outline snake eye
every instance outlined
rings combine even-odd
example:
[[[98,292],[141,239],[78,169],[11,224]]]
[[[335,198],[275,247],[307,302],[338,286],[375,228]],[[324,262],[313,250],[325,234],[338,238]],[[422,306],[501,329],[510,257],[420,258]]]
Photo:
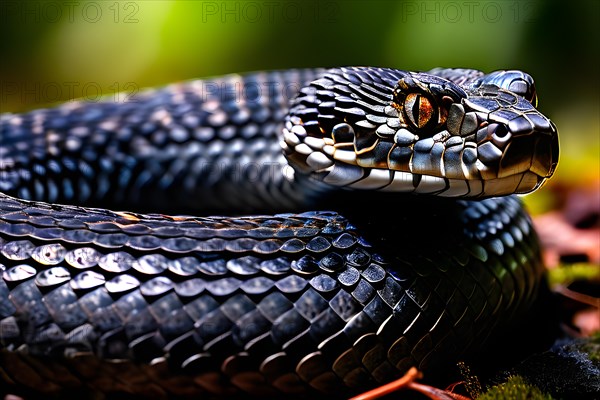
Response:
[[[435,114],[433,105],[429,98],[420,93],[411,93],[406,96],[404,103],[404,107],[405,113],[409,121],[418,129],[420,129],[426,126]]]

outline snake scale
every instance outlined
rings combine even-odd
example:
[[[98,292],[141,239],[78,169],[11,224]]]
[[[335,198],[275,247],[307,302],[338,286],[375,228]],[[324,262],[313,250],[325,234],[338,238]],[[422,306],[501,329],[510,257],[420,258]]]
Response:
[[[58,107],[0,116],[0,374],[4,389],[27,395],[63,396],[70,393],[125,393],[150,397],[255,395],[276,397],[311,393],[344,396],[393,380],[414,365],[425,372],[445,369],[463,356],[480,350],[489,336],[527,315],[541,284],[543,272],[539,244],[530,219],[515,193],[525,194],[540,187],[553,173],[559,159],[556,126],[536,109],[537,97],[532,77],[520,71],[483,72],[464,69],[435,69],[426,73],[371,67],[351,67],[250,73],[181,83],[138,93],[123,101],[69,102]]]

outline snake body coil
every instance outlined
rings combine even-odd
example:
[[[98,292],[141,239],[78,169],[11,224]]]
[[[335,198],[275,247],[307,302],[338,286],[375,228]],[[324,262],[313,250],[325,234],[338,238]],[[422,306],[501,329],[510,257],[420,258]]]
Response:
[[[426,371],[440,368],[482,347],[487,337],[526,313],[536,296],[542,276],[539,245],[529,218],[517,197],[504,195],[534,191],[553,173],[559,156],[556,127],[532,105],[536,99],[532,78],[520,71],[500,71],[487,75],[475,70],[437,69],[425,74],[378,68],[341,68],[248,74],[187,83],[138,94],[124,102],[73,103],[19,115],[0,115],[0,378],[14,390],[62,394],[82,387],[101,392],[122,392],[152,396],[243,393],[261,396],[321,392],[343,396],[398,377],[413,365]],[[139,213],[151,210],[176,213],[181,216]],[[109,212],[99,206],[136,212]]]

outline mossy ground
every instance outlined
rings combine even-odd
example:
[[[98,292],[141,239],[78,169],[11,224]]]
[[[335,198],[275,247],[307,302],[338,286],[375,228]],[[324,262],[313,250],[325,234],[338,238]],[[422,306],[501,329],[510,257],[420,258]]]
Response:
[[[543,393],[540,389],[535,386],[529,384],[520,376],[516,375],[510,377],[507,382],[491,387],[480,396],[476,400],[552,400],[553,398],[549,394]]]

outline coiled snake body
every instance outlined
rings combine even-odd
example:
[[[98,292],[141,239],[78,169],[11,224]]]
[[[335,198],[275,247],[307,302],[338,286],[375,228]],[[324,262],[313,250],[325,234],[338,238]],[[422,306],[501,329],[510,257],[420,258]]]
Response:
[[[488,74],[473,70],[438,69],[425,73],[362,67],[258,73],[189,82],[138,94],[124,102],[72,102],[56,108],[0,117],[0,378],[13,389],[58,394],[84,387],[101,392],[123,392],[153,396],[245,393],[260,396],[320,392],[344,396],[401,375],[412,365],[426,371],[442,367],[483,346],[487,337],[511,321],[524,316],[536,296],[542,274],[537,237],[519,200],[510,194],[534,191],[553,173],[559,156],[556,127],[531,104],[537,100],[532,78],[520,71],[500,71]],[[140,214],[150,211],[181,215]]]

